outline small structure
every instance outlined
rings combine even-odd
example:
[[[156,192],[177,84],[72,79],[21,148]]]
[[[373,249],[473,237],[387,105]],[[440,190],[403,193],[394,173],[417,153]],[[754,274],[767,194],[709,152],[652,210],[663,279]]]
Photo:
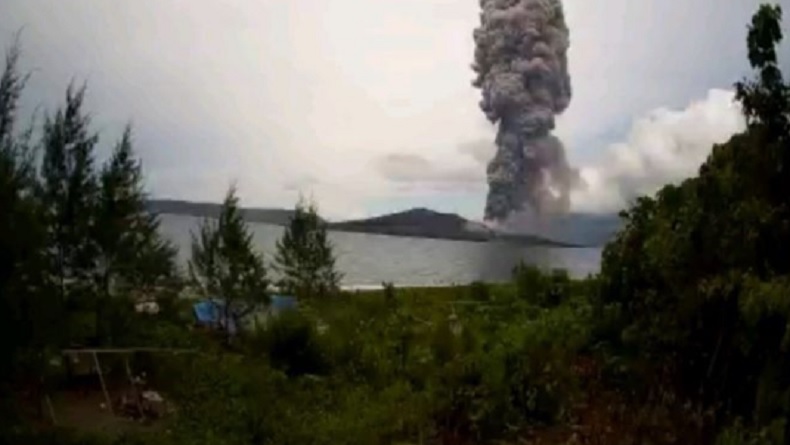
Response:
[[[147,387],[144,377],[145,373],[140,376],[133,376],[129,363],[129,357],[137,353],[166,353],[170,354],[193,353],[197,351],[185,349],[138,347],[136,348],[83,348],[65,349],[61,351],[71,378],[84,378],[90,376],[95,376],[99,382],[104,399],[101,407],[113,415],[122,414],[149,419],[161,417],[164,411],[164,401],[159,394]],[[116,401],[111,398],[105,374],[98,355],[122,357],[126,376],[131,390],[124,394]],[[51,402],[48,397],[45,401],[48,405],[53,422],[57,423]]]
[[[211,329],[227,330],[231,335],[235,335],[243,323],[249,327],[260,323],[265,324],[267,320],[288,311],[298,309],[296,297],[276,294],[271,296],[268,306],[261,306],[250,312],[244,320],[237,312],[232,311],[229,317],[225,317],[225,304],[223,300],[217,299],[205,299],[193,304],[193,314],[197,325],[202,328]]]

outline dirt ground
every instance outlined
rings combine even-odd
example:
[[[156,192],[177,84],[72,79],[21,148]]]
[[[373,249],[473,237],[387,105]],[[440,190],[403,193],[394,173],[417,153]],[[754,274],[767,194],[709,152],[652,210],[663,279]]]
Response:
[[[84,391],[74,390],[63,390],[56,393],[52,399],[53,409],[57,425],[90,432],[115,434],[132,431],[139,431],[156,429],[161,426],[161,422],[143,422],[122,416],[118,413],[114,414],[108,409],[103,393],[99,390]],[[111,397],[115,398],[121,394],[117,392],[115,394],[111,393]]]

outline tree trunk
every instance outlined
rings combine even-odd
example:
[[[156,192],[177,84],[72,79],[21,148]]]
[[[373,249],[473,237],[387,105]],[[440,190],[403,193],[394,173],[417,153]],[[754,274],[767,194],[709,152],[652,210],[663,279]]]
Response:
[[[225,299],[224,310],[224,319],[225,327],[224,325],[225,337],[225,341],[226,347],[230,347],[231,343],[231,315],[230,317],[231,312],[230,310],[231,302]]]

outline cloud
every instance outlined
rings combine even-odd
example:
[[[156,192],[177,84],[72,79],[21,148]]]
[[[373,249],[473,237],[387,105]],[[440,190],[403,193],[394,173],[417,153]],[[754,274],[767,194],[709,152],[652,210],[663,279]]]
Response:
[[[492,159],[496,151],[496,147],[493,138],[489,140],[481,140],[470,142],[460,144],[458,149],[459,153],[471,156],[474,160],[480,164],[485,165]]]
[[[450,191],[467,190],[482,190],[485,179],[485,172],[479,165],[468,163],[462,166],[454,165],[448,160],[438,160],[432,161],[421,155],[395,153],[382,156],[378,161],[378,170],[387,180],[404,185],[401,190],[420,189],[427,191],[446,190]]]
[[[569,109],[559,118],[557,133],[568,147],[571,162],[582,165],[597,161],[611,143],[624,137],[622,133],[636,116],[643,116],[660,107],[682,109],[694,98],[703,96],[711,89],[731,89],[733,83],[749,72],[746,50],[746,25],[762,0],[698,0],[678,1],[656,0],[602,0],[593,2],[582,0],[564,0],[571,37],[569,54],[573,96]],[[790,5],[790,0],[778,0],[786,10]],[[785,42],[783,54],[787,54],[790,43]]]
[[[440,191],[485,193],[486,189],[486,166],[495,153],[496,148],[492,140],[486,139],[476,139],[460,143],[456,148],[430,150],[434,155],[430,157],[420,154],[410,152],[400,153],[390,153],[379,157],[375,163],[375,168],[386,181],[397,184],[398,189],[402,191],[417,190],[421,189],[429,193]]]
[[[51,110],[61,100],[68,80],[88,81],[87,103],[102,138],[99,156],[105,156],[127,120],[134,120],[138,152],[144,161],[148,186],[153,196],[201,200],[221,200],[228,185],[235,181],[245,206],[292,206],[299,192],[314,195],[327,215],[349,216],[364,212],[370,202],[420,193],[414,186],[408,191],[382,177],[371,165],[379,156],[408,147],[441,147],[488,134],[476,106],[477,94],[470,85],[471,33],[477,19],[477,6],[459,7],[440,1],[360,2],[356,0],[306,0],[294,3],[275,0],[239,0],[230,4],[210,2],[184,2],[180,0],[144,0],[129,2],[23,0],[6,0],[0,19],[0,45],[6,46],[15,31],[24,25],[22,65],[36,70],[23,99],[28,111],[39,105]],[[414,17],[432,18],[430,25]]]
[[[292,191],[301,192],[305,190],[309,190],[318,186],[320,186],[320,181],[316,178],[310,175],[302,175],[295,179],[287,180],[283,185],[283,189],[288,191]]]
[[[732,135],[744,129],[745,123],[740,107],[734,100],[734,92],[713,88],[703,99],[692,102],[684,110],[657,109],[634,121],[626,141],[609,145],[599,163],[581,168],[581,175],[588,187],[572,193],[572,205],[575,210],[597,212],[619,211],[636,196],[654,193],[665,184],[678,182],[695,174],[710,153],[714,144],[726,142]]]
[[[423,180],[435,178],[436,172],[433,164],[423,157],[415,154],[390,154],[382,157],[379,162],[379,167],[383,175],[390,180],[398,182],[408,182],[416,180]]]

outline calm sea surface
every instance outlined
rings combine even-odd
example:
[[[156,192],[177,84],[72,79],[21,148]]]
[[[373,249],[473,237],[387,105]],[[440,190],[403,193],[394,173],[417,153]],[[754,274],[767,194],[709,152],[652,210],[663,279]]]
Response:
[[[570,248],[526,247],[505,243],[482,243],[412,238],[352,233],[332,232],[330,237],[335,247],[338,268],[344,275],[343,286],[380,286],[383,281],[390,281],[399,286],[422,286],[464,284],[477,280],[492,282],[508,280],[513,267],[520,260],[546,268],[564,268],[573,276],[580,277],[599,271],[601,248]],[[190,254],[190,233],[197,230],[200,219],[188,216],[162,215],[162,233],[179,247],[181,264],[185,266]],[[265,224],[251,224],[255,241],[267,260],[273,259],[276,241],[281,235],[284,228]]]

